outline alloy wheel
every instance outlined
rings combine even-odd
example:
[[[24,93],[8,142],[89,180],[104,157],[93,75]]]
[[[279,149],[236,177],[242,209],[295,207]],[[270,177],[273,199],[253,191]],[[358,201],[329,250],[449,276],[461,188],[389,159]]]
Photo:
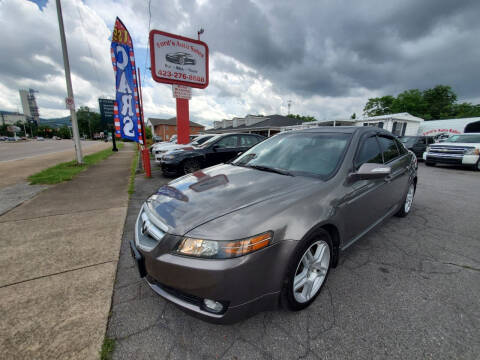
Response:
[[[321,240],[315,242],[306,250],[297,266],[293,283],[293,292],[296,301],[300,303],[306,303],[316,295],[320,289],[326,277],[329,268],[330,260],[330,247],[325,241]]]
[[[198,162],[194,160],[187,160],[184,165],[184,173],[187,174],[192,173],[200,169],[200,166]]]

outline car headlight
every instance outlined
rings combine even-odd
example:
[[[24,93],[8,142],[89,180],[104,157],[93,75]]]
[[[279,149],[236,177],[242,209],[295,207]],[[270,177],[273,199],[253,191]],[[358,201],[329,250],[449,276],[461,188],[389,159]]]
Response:
[[[256,251],[266,247],[271,243],[272,237],[272,232],[267,232],[246,239],[231,241],[219,241],[191,238],[187,237],[183,239],[177,249],[178,253],[183,255],[208,258],[218,258],[223,259],[228,258],[232,258],[245,255]]]
[[[466,149],[464,152],[465,155],[478,155],[480,154],[480,150],[476,148],[472,148],[470,149]]]
[[[165,155],[161,158],[164,160],[172,160],[176,157],[173,155]]]

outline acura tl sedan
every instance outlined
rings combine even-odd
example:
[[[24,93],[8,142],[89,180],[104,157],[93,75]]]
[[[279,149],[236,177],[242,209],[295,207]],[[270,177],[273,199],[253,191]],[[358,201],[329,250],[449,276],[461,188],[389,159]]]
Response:
[[[327,127],[281,133],[257,144],[228,164],[221,164],[183,176],[163,186],[143,204],[136,223],[135,236],[129,243],[140,273],[155,292],[190,313],[210,322],[233,323],[258,312],[282,306],[294,311],[304,309],[312,303],[322,290],[331,269],[337,266],[342,252],[373,228],[392,215],[405,217],[411,210],[417,182],[416,156],[387,131],[371,127]]]

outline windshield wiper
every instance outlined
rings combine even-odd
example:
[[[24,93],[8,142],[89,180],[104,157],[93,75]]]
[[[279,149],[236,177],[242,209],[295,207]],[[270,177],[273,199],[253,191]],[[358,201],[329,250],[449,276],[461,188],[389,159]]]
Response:
[[[294,176],[293,174],[286,170],[259,165],[245,165],[245,167],[248,167],[262,171],[272,172],[275,173],[288,176]]]

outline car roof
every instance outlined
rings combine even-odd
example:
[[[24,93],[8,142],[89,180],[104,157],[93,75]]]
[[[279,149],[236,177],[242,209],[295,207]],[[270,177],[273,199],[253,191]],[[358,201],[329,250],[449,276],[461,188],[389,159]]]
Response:
[[[321,126],[313,128],[304,129],[286,132],[289,133],[296,133],[300,132],[305,133],[342,133],[347,134],[362,133],[375,132],[379,133],[383,133],[387,135],[393,135],[388,131],[380,128],[369,126],[334,126],[336,127],[330,126]]]

